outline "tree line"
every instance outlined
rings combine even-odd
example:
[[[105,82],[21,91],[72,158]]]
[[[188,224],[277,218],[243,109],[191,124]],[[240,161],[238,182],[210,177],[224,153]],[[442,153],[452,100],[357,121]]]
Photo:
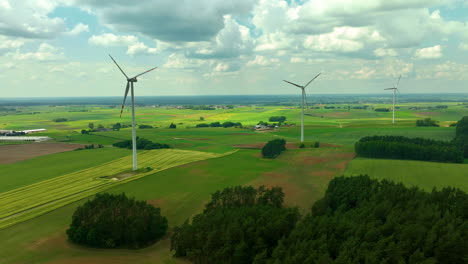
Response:
[[[222,123],[218,122],[213,122],[209,124],[205,123],[197,124],[196,126],[197,128],[204,127],[222,127],[226,128],[231,127],[241,127],[242,129],[242,125],[240,122],[236,122],[226,121]]]
[[[137,137],[136,140],[136,148],[145,150],[158,149],[170,148],[172,147],[167,144],[161,143],[156,143],[151,141],[147,139]],[[125,141],[120,141],[113,144],[114,147],[132,149],[132,140],[123,140]]]
[[[284,194],[280,188],[231,187],[214,193],[210,202],[205,205],[205,210],[180,226],[175,227],[171,240],[171,249],[176,257],[183,257],[195,263],[270,264],[363,263],[422,263],[463,264],[468,256],[468,212],[465,207],[468,202],[468,195],[459,189],[445,188],[439,191],[425,192],[415,187],[410,188],[385,180],[379,182],[366,176],[338,177],[330,182],[324,197],[313,205],[311,211],[302,218],[296,208],[287,208],[283,206]]]
[[[411,160],[433,161],[446,162],[463,163],[463,153],[457,146],[450,142],[440,141],[430,139],[418,138],[410,138],[402,136],[368,136],[362,138],[357,142],[355,144],[355,151],[358,156],[372,158],[404,159]]]

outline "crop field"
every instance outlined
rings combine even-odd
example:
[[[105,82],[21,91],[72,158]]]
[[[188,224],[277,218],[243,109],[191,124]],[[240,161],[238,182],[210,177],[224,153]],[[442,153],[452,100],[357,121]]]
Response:
[[[372,135],[398,135],[450,141],[455,137],[455,128],[449,126],[468,113],[467,105],[450,102],[420,103],[398,103],[397,124],[391,124],[391,112],[375,112],[374,108],[389,108],[387,103],[344,104],[313,105],[321,109],[306,109],[305,130],[306,149],[297,148],[300,135],[300,109],[296,106],[244,106],[231,109],[201,110],[137,106],[137,124],[154,126],[149,129],[137,129],[137,136],[157,142],[169,144],[174,149],[139,151],[139,170],[136,174],[131,171],[131,150],[110,147],[113,143],[131,138],[131,128],[123,128],[115,132],[110,129],[114,123],[130,124],[130,115],[126,107],[123,118],[119,118],[119,110],[113,106],[25,106],[12,113],[0,115],[0,129],[23,129],[46,128],[46,132],[34,134],[52,137],[57,144],[103,144],[105,148],[48,154],[44,153],[15,163],[0,165],[0,263],[188,263],[183,260],[172,258],[169,235],[155,245],[139,250],[106,250],[85,248],[68,243],[65,232],[75,209],[98,192],[125,193],[159,207],[169,221],[169,231],[203,209],[203,205],[214,191],[233,185],[278,186],[284,188],[286,206],[297,206],[302,213],[308,212],[313,202],[322,197],[329,181],[336,176],[366,174],[377,179],[388,179],[428,190],[450,186],[468,190],[467,179],[468,164],[454,164],[429,162],[355,158],[354,143],[362,137]],[[289,149],[274,160],[262,159],[258,147],[274,138],[285,138]],[[251,127],[261,121],[268,122],[271,116],[286,116],[286,126],[266,131],[254,131]],[[244,128],[196,128],[196,124],[226,121],[241,122]],[[439,122],[440,127],[416,127],[415,121],[424,118],[431,118]],[[80,134],[82,129],[88,129],[88,123],[107,128],[107,131]],[[315,141],[320,141],[321,148],[310,148]],[[168,129],[170,123],[177,124],[177,129]],[[53,122],[57,118],[67,118],[65,122]],[[352,109],[359,106],[368,106],[368,109]],[[22,146],[27,153],[30,144]],[[149,172],[143,169],[148,166],[153,168]],[[435,108],[445,104],[448,108]]]
[[[142,151],[139,156],[139,163],[141,167],[151,166],[154,170],[137,173],[133,173],[130,166],[132,157],[128,156],[94,167],[76,172],[52,178],[5,192],[0,194],[0,228],[5,227],[50,211],[61,206],[94,194],[117,184],[121,184],[147,175],[158,171],[188,163],[205,159],[219,157],[220,155],[209,153],[169,149],[162,150]]]

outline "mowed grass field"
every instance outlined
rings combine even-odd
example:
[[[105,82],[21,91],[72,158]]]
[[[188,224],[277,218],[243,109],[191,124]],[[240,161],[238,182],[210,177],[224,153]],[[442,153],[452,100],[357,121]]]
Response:
[[[144,168],[149,166],[153,169],[149,171],[144,170],[136,173],[131,170],[131,164],[132,157],[128,156],[86,169],[44,180],[8,191],[0,193],[0,229],[8,226],[34,217],[45,213],[62,206],[89,196],[106,189],[114,185],[120,184],[143,177],[152,173],[188,163],[205,159],[218,157],[221,155],[212,153],[171,149],[141,151],[138,156],[140,167]]]

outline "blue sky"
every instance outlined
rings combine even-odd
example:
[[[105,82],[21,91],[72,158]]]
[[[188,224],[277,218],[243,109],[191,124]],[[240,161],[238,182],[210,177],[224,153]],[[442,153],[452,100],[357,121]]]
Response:
[[[269,0],[146,0],[134,1],[114,0],[0,0],[0,77],[2,97],[119,96],[124,92],[125,80],[106,54],[111,53],[130,76],[157,65],[157,70],[141,77],[136,85],[136,95],[275,94],[291,94],[298,91],[281,81],[285,79],[298,83],[305,83],[319,72],[323,73],[308,89],[309,94],[348,93],[384,93],[383,89],[392,85],[401,73],[401,93],[468,92],[468,0],[319,0],[297,1]]]

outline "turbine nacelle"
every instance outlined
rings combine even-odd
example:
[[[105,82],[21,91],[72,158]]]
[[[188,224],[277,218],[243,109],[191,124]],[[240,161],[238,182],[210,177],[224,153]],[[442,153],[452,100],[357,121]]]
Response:
[[[134,78],[127,79],[128,82],[137,82],[137,78],[134,77]]]

